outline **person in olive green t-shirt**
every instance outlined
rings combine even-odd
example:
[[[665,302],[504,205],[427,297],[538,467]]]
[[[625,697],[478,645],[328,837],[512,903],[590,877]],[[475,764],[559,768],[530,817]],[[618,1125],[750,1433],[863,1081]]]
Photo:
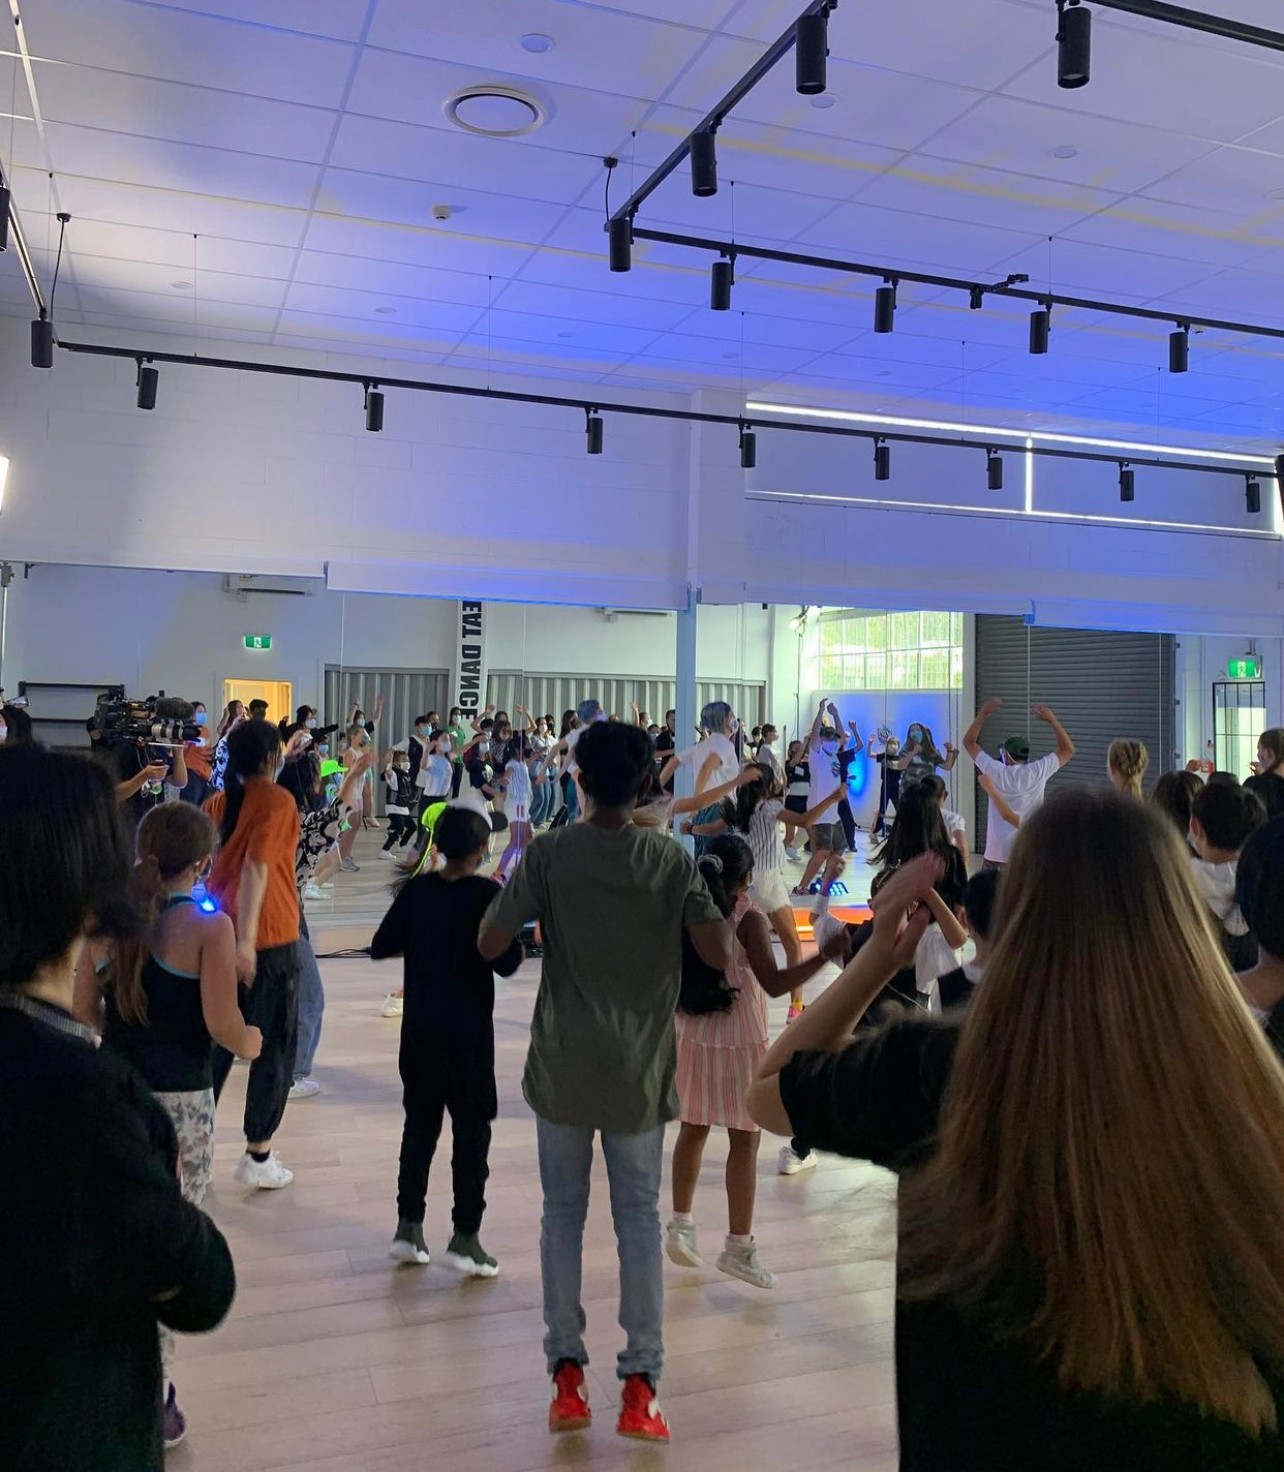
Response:
[[[449,713],[448,723],[445,730],[451,742],[450,755],[452,766],[452,797],[458,797],[462,784],[463,768],[462,757],[465,749],[473,738],[473,734],[464,723],[463,711],[458,707],[453,707]]]
[[[654,760],[646,732],[622,723],[598,723],[585,730],[575,752],[585,820],[538,837],[506,890],[488,909],[478,940],[483,957],[498,957],[529,920],[541,923],[543,966],[523,1084],[524,1096],[535,1112],[543,1194],[542,1259],[547,1361],[555,1380],[553,1430],[584,1424],[587,1415],[582,1370],[587,1363],[580,1298],[582,1248],[595,1132],[601,1132],[621,1264],[620,1322],[629,1340],[617,1366],[625,1391],[621,1431],[663,1441],[669,1433],[653,1397],[663,1361],[661,1234],[658,1208],[664,1125],[677,1116],[675,1014],[680,984],[683,929],[705,962],[723,970],[730,958],[730,934],[689,854],[666,833],[634,826],[632,814],[638,796],[653,778]]]

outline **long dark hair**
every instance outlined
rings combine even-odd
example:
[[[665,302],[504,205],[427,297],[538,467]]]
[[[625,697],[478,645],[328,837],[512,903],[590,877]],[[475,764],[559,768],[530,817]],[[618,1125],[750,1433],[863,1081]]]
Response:
[[[722,806],[722,816],[727,825],[741,834],[747,834],[753,817],[761,803],[769,797],[776,779],[774,771],[764,763],[754,762],[746,765],[757,770],[761,776],[739,788],[734,796],[726,799]]]
[[[214,823],[200,808],[176,801],[151,809],[140,823],[137,836],[137,860],[129,880],[129,895],[139,918],[141,930],[118,945],[109,981],[118,1012],[126,1021],[143,1025],[148,1021],[142,971],[151,946],[153,932],[165,902],[168,886],[176,877],[213,854],[218,842]]]
[[[713,838],[696,863],[715,903],[724,916],[730,917],[734,909],[738,893],[753,871],[753,855],[749,844],[739,834],[723,833]]]
[[[919,748],[918,757],[934,767],[942,765],[947,760],[937,747],[931,728],[922,722],[911,722],[911,726],[916,726],[922,731],[922,737],[918,744]],[[910,742],[907,730],[906,744],[901,749],[906,750]]]
[[[578,726],[579,720],[576,710],[570,709],[563,712],[559,736],[559,740],[564,740],[569,733]]]
[[[220,840],[226,844],[236,829],[244,799],[244,782],[248,779],[260,775],[269,759],[275,760],[281,748],[280,731],[271,723],[260,718],[241,723],[227,738],[228,761],[225,782],[225,806],[220,832]]]
[[[0,845],[0,988],[26,987],[42,967],[62,959],[78,936],[86,931],[120,940],[133,933],[138,923],[127,897],[130,862],[129,839],[121,819],[112,775],[98,762],[29,743],[0,747],[0,810],[4,815],[4,841]]]
[[[936,853],[945,863],[945,877],[961,889],[965,876],[962,856],[951,840],[945,826],[940,798],[935,784],[925,781],[904,790],[892,826],[884,843],[871,854],[870,862],[888,870],[895,868],[927,852]]]

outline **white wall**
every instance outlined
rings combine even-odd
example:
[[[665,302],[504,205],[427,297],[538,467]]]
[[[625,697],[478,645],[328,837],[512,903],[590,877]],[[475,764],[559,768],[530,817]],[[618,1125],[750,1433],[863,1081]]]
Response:
[[[456,604],[453,600],[336,593],[322,588],[312,597],[251,595],[243,601],[224,592],[219,574],[40,564],[17,574],[10,590],[2,683],[14,694],[19,680],[124,683],[131,694],[143,695],[160,689],[217,704],[225,677],[290,680],[298,702],[320,702],[325,665],[449,670],[451,664]],[[671,678],[675,667],[676,616],[619,614],[612,622],[599,609],[487,603],[488,664],[493,669]],[[708,679],[766,681],[770,673],[770,615],[758,607],[723,607],[700,609],[697,673]],[[271,651],[246,651],[242,641],[246,633],[270,633]]]
[[[1212,685],[1227,678],[1227,660],[1246,654],[1249,642],[1247,638],[1222,637],[1182,638],[1178,641],[1176,689],[1179,701],[1177,730],[1183,741],[1179,753],[1181,762],[1204,757],[1207,743],[1213,738]],[[1253,642],[1262,662],[1263,679],[1266,687],[1266,727],[1284,725],[1284,639],[1258,639]]]

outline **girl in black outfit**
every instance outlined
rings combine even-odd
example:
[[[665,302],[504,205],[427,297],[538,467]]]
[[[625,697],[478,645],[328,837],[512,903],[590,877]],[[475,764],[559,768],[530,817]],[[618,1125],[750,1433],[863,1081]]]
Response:
[[[1278,1472],[1284,1461],[1279,1425],[1284,1392],[1284,1077],[1199,913],[1187,857],[1164,814],[1109,792],[1077,792],[1052,800],[1023,824],[1000,890],[992,957],[961,1024],[910,1016],[852,1040],[853,1024],[921,938],[940,861],[928,854],[899,869],[881,890],[871,938],[834,984],[771,1048],[750,1095],[750,1112],[765,1129],[799,1132],[818,1147],[881,1164],[901,1173],[896,1346],[902,1472]]]
[[[1267,817],[1272,819],[1284,814],[1284,728],[1271,728],[1259,736],[1257,774],[1248,778],[1243,784],[1258,795],[1266,809]]]
[[[446,862],[441,870],[414,876],[402,884],[370,947],[372,960],[404,957],[404,1004],[399,1061],[405,1112],[398,1184],[398,1226],[389,1254],[398,1263],[423,1265],[431,1261],[423,1234],[428,1177],[446,1112],[450,1112],[453,1137],[454,1232],[445,1257],[446,1265],[467,1276],[494,1277],[499,1264],[482,1249],[479,1233],[484,1211],[491,1127],[497,1113],[493,1031],[494,975],[512,976],[523,958],[518,940],[494,964],[483,960],[476,945],[482,919],[501,887],[476,873],[487,854],[491,829],[487,819],[470,807],[448,806],[434,830],[433,844]]]
[[[176,1137],[168,1116],[135,1070],[108,1050],[95,1048],[92,1030],[72,1017],[74,980],[88,934],[123,937],[134,929],[128,904],[129,848],[109,774],[88,760],[31,746],[0,752],[0,810],[5,814],[5,841],[0,847],[0,1165],[4,1178],[0,1228],[0,1467],[11,1472],[162,1472],[162,1391],[158,1322],[185,1333],[210,1330],[223,1320],[234,1295],[234,1273],[226,1242],[207,1216],[180,1194]]]

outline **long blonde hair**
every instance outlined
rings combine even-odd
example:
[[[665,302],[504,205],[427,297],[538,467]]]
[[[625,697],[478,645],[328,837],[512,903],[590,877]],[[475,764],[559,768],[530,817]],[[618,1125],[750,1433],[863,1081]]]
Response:
[[[1055,798],[1023,826],[1001,889],[992,955],[966,1018],[942,1112],[937,1151],[902,1187],[902,1291],[911,1298],[944,1296],[985,1323],[996,1336],[1022,1339],[1068,1389],[1142,1402],[1181,1400],[1257,1434],[1276,1425],[1276,1409],[1266,1378],[1284,1369],[1284,1074],[1246,1008],[1215,940],[1173,826],[1157,809],[1104,792]]]
[[[1127,796],[1139,799],[1143,797],[1142,782],[1149,765],[1149,753],[1143,742],[1131,739],[1115,739],[1108,749],[1108,766],[1110,771],[1118,775],[1122,783],[1120,790]]]

